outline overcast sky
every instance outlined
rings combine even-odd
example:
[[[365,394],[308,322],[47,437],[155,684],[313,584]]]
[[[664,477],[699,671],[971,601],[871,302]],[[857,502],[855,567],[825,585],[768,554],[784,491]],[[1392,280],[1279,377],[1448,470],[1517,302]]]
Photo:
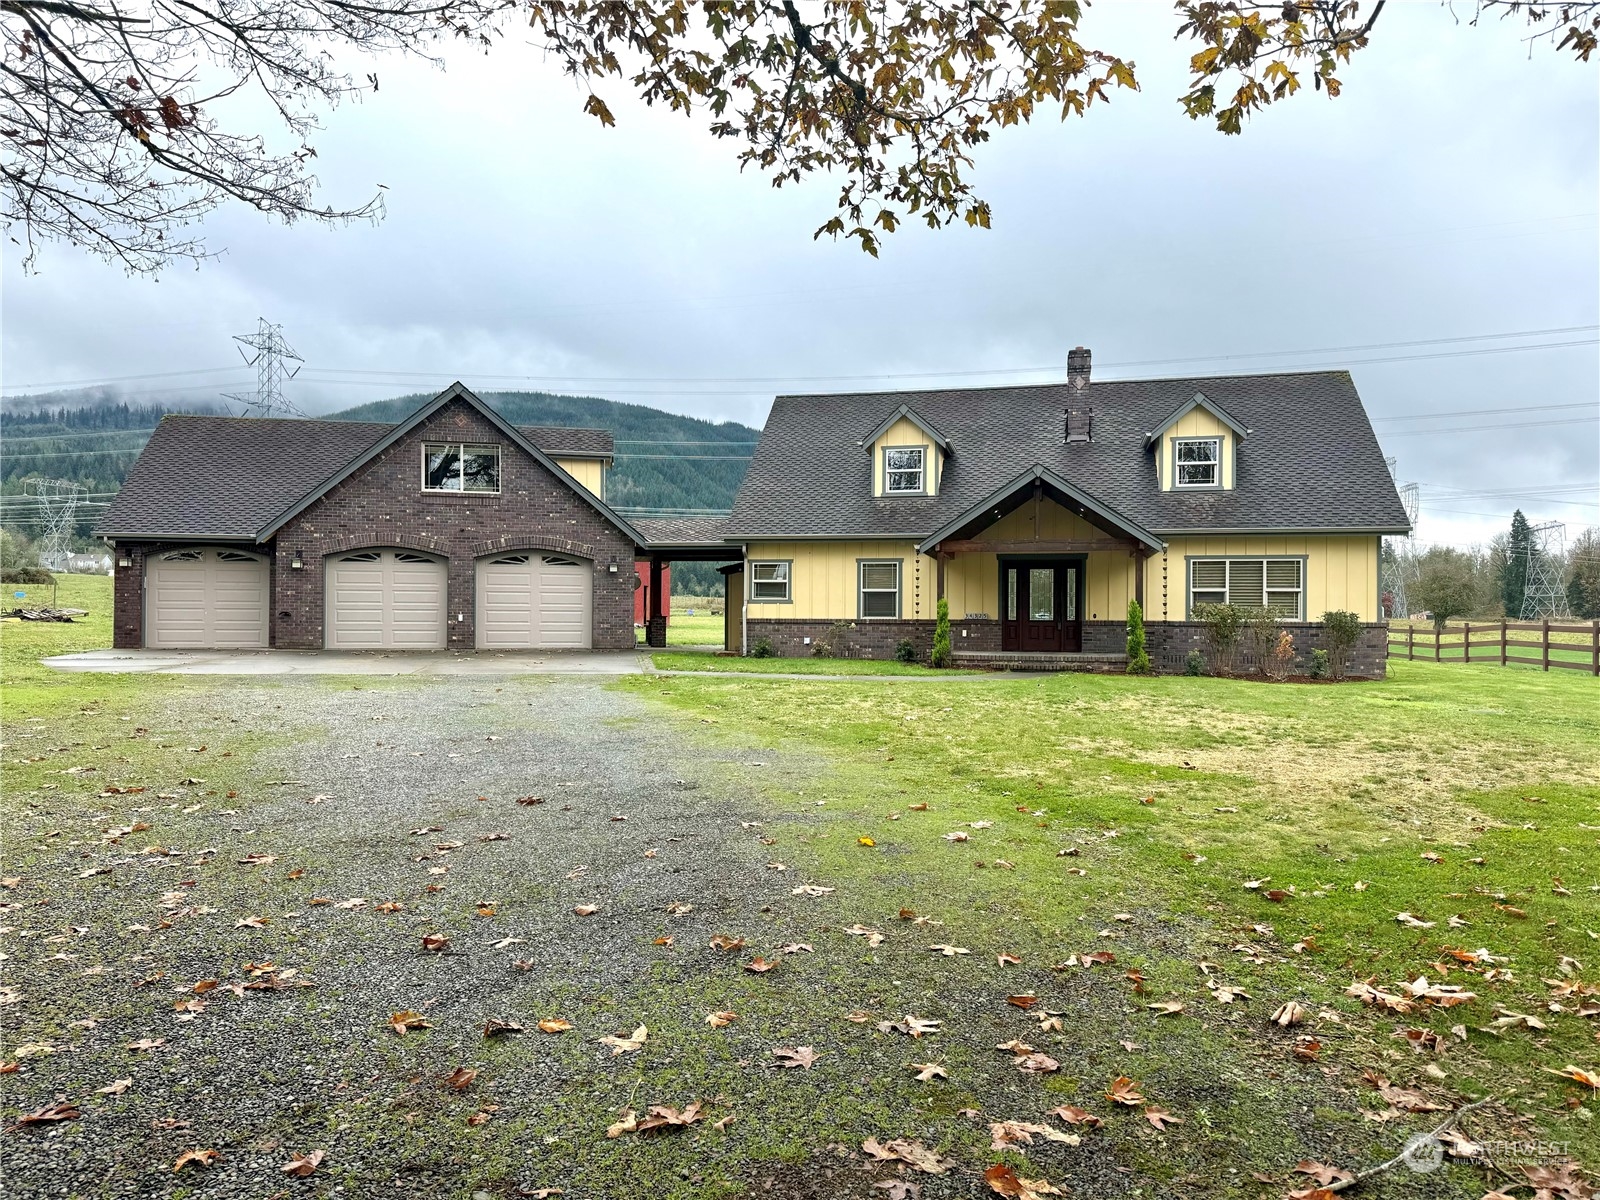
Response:
[[[447,72],[385,60],[378,95],[331,113],[316,143],[327,202],[355,206],[384,183],[389,215],[377,227],[281,227],[241,207],[216,212],[205,231],[220,259],[148,281],[62,246],[49,247],[30,277],[7,246],[0,341],[6,395],[24,385],[225,367],[239,360],[230,335],[252,331],[258,316],[280,323],[307,366],[288,394],[313,412],[462,380],[480,390],[522,388],[590,394],[760,425],[773,394],[1060,378],[1070,346],[1089,345],[1102,378],[1348,364],[1402,479],[1423,483],[1422,539],[1471,543],[1501,529],[1513,508],[1578,527],[1600,522],[1600,362],[1593,328],[1510,340],[1484,336],[1600,324],[1597,218],[1600,71],[1538,46],[1531,55],[1510,23],[1472,30],[1435,3],[1389,6],[1336,101],[1308,92],[1257,117],[1234,139],[1181,115],[1187,53],[1165,4],[1105,6],[1086,15],[1084,40],[1135,59],[1143,88],[1064,126],[1050,117],[980,147],[975,182],[994,208],[993,230],[902,228],[874,262],[851,244],[812,240],[838,189],[827,179],[775,191],[695,122],[630,103],[622,84],[605,90],[620,125],[606,131],[580,112],[581,95],[514,32],[490,57],[452,52]],[[251,385],[247,370],[131,384],[186,387],[196,401]],[[1468,338],[1436,345],[1255,357],[1272,352]],[[1397,421],[1416,414],[1527,408],[1536,411]],[[821,383],[816,376],[919,376]],[[1560,342],[1565,348],[1502,352],[1506,347]]]

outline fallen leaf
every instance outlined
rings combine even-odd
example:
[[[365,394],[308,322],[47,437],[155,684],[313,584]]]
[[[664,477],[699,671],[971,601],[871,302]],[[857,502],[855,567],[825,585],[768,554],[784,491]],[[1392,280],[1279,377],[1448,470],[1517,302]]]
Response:
[[[1339,1168],[1332,1167],[1317,1161],[1305,1159],[1300,1161],[1292,1170],[1309,1176],[1322,1186],[1339,1183],[1346,1183],[1354,1178],[1353,1173]]]
[[[293,1157],[290,1162],[280,1167],[283,1173],[299,1177],[306,1177],[314,1173],[327,1153],[323,1150],[317,1149],[304,1154]]]
[[[400,1011],[392,1014],[387,1023],[398,1035],[402,1035],[411,1030],[431,1028],[431,1023],[415,1012],[409,1011]]]
[[[189,1164],[193,1164],[208,1168],[220,1157],[219,1152],[213,1149],[204,1149],[196,1148],[184,1152],[179,1156],[172,1169],[175,1174]]]
[[[1183,1118],[1172,1115],[1165,1109],[1155,1106],[1148,1106],[1143,1113],[1146,1120],[1158,1130],[1164,1131],[1168,1125],[1183,1123]]]
[[[1306,1009],[1295,1001],[1288,1001],[1276,1008],[1270,1018],[1273,1023],[1283,1027],[1288,1027],[1300,1024],[1306,1019]]]
[[[506,1035],[526,1032],[523,1026],[517,1022],[499,1019],[489,1019],[485,1024],[483,1032],[485,1039]]]
[[[598,911],[598,906],[592,905],[580,905],[574,907],[572,911],[575,915],[582,916],[587,916],[592,915]]]
[[[1034,1200],[1046,1196],[1059,1196],[1065,1194],[1043,1179],[1030,1179],[1018,1176],[1012,1167],[1004,1164],[995,1164],[985,1171],[984,1178],[992,1192],[997,1195],[1018,1200]]]
[[[1112,1083],[1105,1097],[1115,1103],[1138,1108],[1145,1103],[1145,1099],[1139,1091],[1137,1082],[1126,1076],[1119,1076]]]
[[[897,1139],[882,1143],[875,1138],[869,1138],[861,1144],[863,1151],[873,1158],[882,1161],[900,1161],[921,1172],[931,1174],[943,1174],[958,1164],[953,1160],[943,1159],[917,1141]]]
[[[1081,1139],[1078,1135],[1061,1132],[1049,1126],[1016,1120],[990,1122],[991,1150],[1008,1150],[1023,1145],[1032,1145],[1035,1137],[1041,1137],[1048,1141],[1072,1145],[1080,1144]]]
[[[425,952],[442,953],[449,949],[450,942],[448,936],[438,933],[422,935],[421,942],[422,948]]]
[[[723,1010],[710,1013],[705,1018],[706,1023],[713,1028],[722,1028],[726,1027],[738,1019],[738,1014],[730,1010]]]
[[[742,938],[737,938],[727,934],[717,934],[711,938],[709,944],[711,948],[726,952],[730,952],[744,947],[746,941]]]
[[[958,946],[947,944],[937,944],[929,946],[929,950],[947,956],[965,955],[970,954],[970,950]]]
[[[1071,1125],[1081,1125],[1087,1128],[1100,1128],[1104,1123],[1102,1119],[1082,1108],[1069,1105],[1063,1105],[1049,1111],[1047,1115],[1055,1116]]]
[[[769,972],[775,968],[781,960],[777,959],[770,960],[759,956],[744,965],[746,971],[759,974]]]
[[[21,1115],[16,1123],[18,1127],[77,1119],[83,1114],[73,1103],[60,1099],[33,1112]]]
[[[130,1078],[117,1080],[103,1087],[95,1089],[96,1094],[111,1095],[120,1095],[130,1087],[134,1081]]]
[[[915,1074],[915,1078],[919,1081],[926,1082],[938,1078],[948,1078],[948,1071],[942,1066],[935,1063],[912,1063],[907,1066]]]
[[[629,1035],[609,1035],[599,1038],[600,1043],[611,1047],[613,1056],[639,1050],[647,1041],[648,1031],[646,1026],[640,1025]]]
[[[780,1048],[772,1051],[773,1057],[777,1059],[779,1067],[788,1069],[797,1068],[809,1070],[820,1055],[812,1048],[807,1046],[788,1048]]]

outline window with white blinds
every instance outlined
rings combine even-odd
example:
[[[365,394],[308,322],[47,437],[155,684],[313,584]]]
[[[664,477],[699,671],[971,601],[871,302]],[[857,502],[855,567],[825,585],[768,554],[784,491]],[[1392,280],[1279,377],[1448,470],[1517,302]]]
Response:
[[[1218,558],[1190,560],[1190,612],[1202,604],[1228,604],[1269,609],[1276,616],[1283,619],[1304,619],[1304,560],[1299,558]]]
[[[859,564],[859,613],[862,618],[897,618],[900,614],[900,580],[901,564],[898,560],[877,562],[864,561]]]

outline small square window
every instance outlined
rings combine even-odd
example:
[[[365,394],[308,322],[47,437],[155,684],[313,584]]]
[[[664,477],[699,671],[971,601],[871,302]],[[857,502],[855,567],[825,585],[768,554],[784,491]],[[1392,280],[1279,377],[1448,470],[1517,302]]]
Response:
[[[790,577],[791,563],[787,561],[770,562],[752,562],[750,566],[751,574],[750,597],[753,602],[788,602],[790,598]]]
[[[1220,438],[1181,438],[1175,440],[1176,487],[1217,487],[1220,482]]]
[[[483,493],[497,493],[500,489],[500,446],[447,443],[428,443],[423,447],[423,490]]]
[[[886,494],[922,494],[926,491],[925,482],[925,447],[909,448],[887,448],[884,452],[884,487]]]

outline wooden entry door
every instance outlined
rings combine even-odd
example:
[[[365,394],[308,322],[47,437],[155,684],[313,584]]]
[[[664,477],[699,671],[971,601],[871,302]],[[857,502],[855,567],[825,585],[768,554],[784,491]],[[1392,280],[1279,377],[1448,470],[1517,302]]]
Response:
[[[1030,559],[1001,561],[1002,650],[1032,653],[1078,652],[1081,648],[1081,620],[1079,610],[1079,596],[1082,574],[1082,560],[1051,560]]]

